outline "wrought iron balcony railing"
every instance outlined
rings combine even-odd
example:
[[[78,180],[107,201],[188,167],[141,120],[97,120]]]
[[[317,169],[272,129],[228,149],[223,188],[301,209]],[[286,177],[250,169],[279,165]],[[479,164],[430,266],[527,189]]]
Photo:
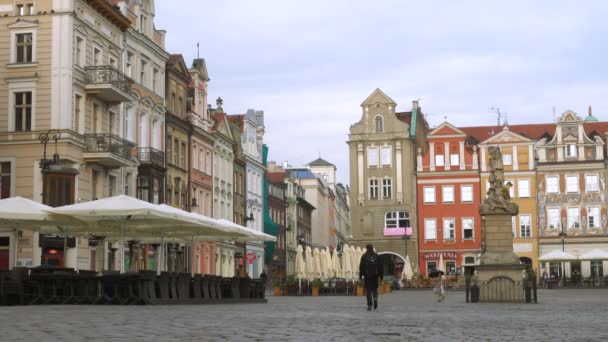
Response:
[[[114,67],[109,65],[105,65],[101,66],[85,66],[86,76],[86,82],[89,84],[94,84],[98,85],[103,84],[109,84],[117,88],[127,94],[131,94],[131,88],[134,82],[134,81]]]
[[[165,157],[164,152],[150,147],[138,147],[138,158],[141,164],[150,164],[155,166],[164,167],[164,159]]]
[[[101,133],[99,134],[86,134],[84,135],[86,150],[89,153],[110,153],[118,157],[130,160],[132,155],[132,149],[136,147],[136,144],[120,137],[114,134],[106,133]]]

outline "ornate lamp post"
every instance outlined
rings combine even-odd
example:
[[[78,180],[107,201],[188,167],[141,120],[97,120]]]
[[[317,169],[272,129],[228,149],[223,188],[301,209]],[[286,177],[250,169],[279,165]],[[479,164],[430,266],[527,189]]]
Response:
[[[565,238],[567,237],[567,233],[565,231],[565,225],[562,225],[562,229],[559,235],[561,239],[562,248],[562,252],[565,252]],[[562,286],[565,286],[565,280],[566,282],[565,273],[565,261],[562,261]]]
[[[46,204],[50,203],[47,197],[47,176],[49,172],[57,172],[61,170],[62,166],[59,155],[57,149],[57,144],[61,137],[61,132],[54,130],[50,130],[46,132],[39,135],[39,140],[42,145],[43,143],[43,158],[40,162],[39,166],[41,170],[43,178],[42,187],[42,191],[41,195],[42,199],[42,203]],[[47,159],[47,145],[51,139],[55,141],[55,152],[52,159]]]

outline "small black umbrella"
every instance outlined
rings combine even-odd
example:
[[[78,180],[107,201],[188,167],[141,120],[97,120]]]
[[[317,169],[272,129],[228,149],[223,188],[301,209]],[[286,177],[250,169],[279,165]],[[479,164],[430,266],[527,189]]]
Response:
[[[434,270],[429,273],[429,277],[434,278],[441,276],[445,274],[446,273],[440,270]]]

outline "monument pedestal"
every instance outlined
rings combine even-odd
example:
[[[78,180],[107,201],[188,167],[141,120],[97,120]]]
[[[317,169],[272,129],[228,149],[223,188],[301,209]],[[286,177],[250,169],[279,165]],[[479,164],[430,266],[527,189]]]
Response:
[[[480,265],[475,268],[477,272],[477,284],[479,288],[479,298],[480,302],[524,302],[523,272],[525,265],[521,264],[519,258],[513,251],[512,222],[512,217],[518,214],[518,206],[510,202],[505,208],[491,208],[484,204],[479,210],[482,217],[485,248],[480,258]]]

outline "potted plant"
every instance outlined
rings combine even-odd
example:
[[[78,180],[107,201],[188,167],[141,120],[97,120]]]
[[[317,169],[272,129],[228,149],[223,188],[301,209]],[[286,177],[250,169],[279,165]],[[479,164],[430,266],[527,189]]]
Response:
[[[280,278],[276,278],[273,285],[273,292],[274,296],[281,296],[282,292],[282,281]]]
[[[390,293],[392,289],[391,286],[393,281],[386,279],[383,283],[385,290],[384,288],[385,293]]]
[[[319,290],[323,285],[322,279],[316,278],[312,281],[311,285],[312,289],[312,296],[319,296]]]

